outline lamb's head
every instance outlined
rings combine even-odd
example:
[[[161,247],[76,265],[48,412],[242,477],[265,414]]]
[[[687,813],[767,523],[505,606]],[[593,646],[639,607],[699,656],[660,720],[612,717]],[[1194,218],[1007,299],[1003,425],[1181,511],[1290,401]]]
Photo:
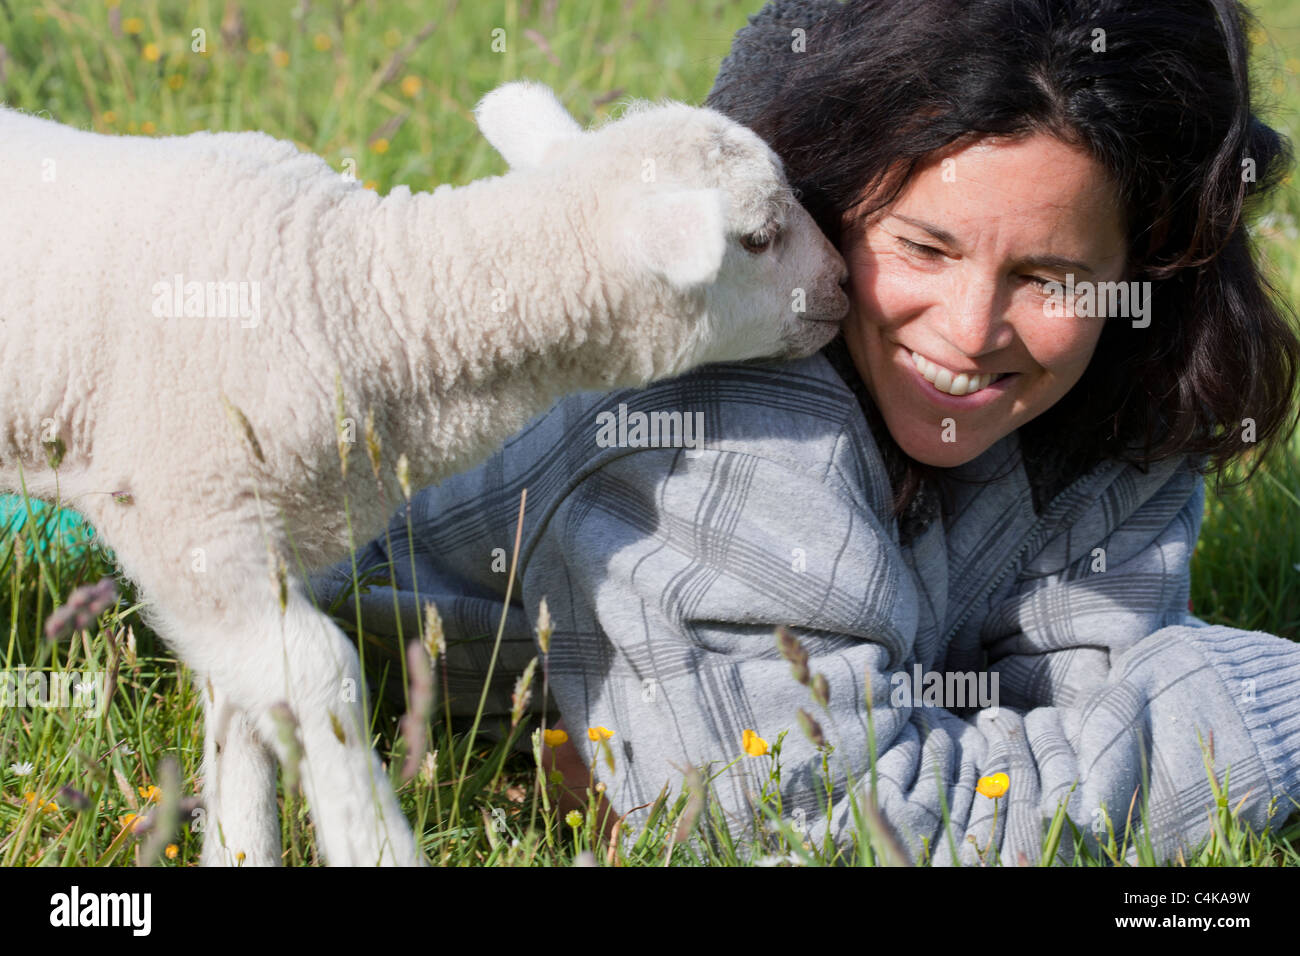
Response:
[[[557,173],[553,182],[571,184],[604,269],[619,277],[619,318],[630,325],[660,324],[653,337],[663,353],[654,360],[655,375],[675,373],[702,363],[768,357],[801,357],[815,352],[834,337],[848,308],[845,263],[791,191],[779,158],[756,134],[714,110],[675,103],[633,103],[620,118],[585,133],[544,85],[514,82],[491,92],[476,110],[481,130],[514,169]]]

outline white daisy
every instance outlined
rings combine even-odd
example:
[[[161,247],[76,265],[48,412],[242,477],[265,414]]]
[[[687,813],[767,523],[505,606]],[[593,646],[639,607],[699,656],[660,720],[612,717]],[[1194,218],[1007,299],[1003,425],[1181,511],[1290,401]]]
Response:
[[[21,777],[29,775],[34,771],[34,765],[30,762],[13,763],[8,769],[17,776]]]

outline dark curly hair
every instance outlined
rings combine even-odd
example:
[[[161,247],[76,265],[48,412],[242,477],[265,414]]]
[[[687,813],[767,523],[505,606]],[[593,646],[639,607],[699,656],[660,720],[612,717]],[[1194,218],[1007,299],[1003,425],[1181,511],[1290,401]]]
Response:
[[[1236,0],[826,0],[774,0],[739,32],[706,103],[756,131],[777,151],[801,200],[830,239],[839,245],[846,222],[864,222],[890,204],[929,155],[967,139],[1043,132],[1084,148],[1110,173],[1126,211],[1130,280],[1152,282],[1150,327],[1108,320],[1087,371],[1066,396],[1020,430],[1025,438],[1070,435],[1074,473],[1111,457],[1145,467],[1165,457],[1182,453],[1222,485],[1227,464],[1255,448],[1248,479],[1273,446],[1286,440],[1298,423],[1294,395],[1300,352],[1291,310],[1258,268],[1244,219],[1291,165],[1290,143],[1252,113],[1246,38],[1251,16]],[[927,477],[939,479],[943,471],[902,456],[908,465],[896,490],[895,511],[901,515]],[[1255,445],[1243,442],[1243,419],[1254,419]]]

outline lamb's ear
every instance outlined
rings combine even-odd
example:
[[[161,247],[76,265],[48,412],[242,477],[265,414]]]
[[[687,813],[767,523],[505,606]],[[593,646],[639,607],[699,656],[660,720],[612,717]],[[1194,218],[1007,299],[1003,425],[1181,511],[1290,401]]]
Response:
[[[540,165],[548,149],[559,140],[581,135],[583,131],[547,86],[529,81],[519,81],[505,84],[488,93],[475,108],[476,119],[482,133],[513,169],[532,168]]]
[[[622,236],[635,265],[661,276],[678,288],[684,289],[713,282],[719,273],[726,250],[726,198],[720,189],[673,189],[642,193],[622,214]]]

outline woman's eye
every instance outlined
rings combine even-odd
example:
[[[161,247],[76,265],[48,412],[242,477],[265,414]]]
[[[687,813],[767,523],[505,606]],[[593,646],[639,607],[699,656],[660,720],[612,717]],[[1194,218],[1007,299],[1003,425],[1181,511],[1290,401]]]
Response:
[[[940,250],[933,247],[914,242],[903,237],[897,237],[904,247],[914,254],[927,258],[937,258],[943,254]]]

